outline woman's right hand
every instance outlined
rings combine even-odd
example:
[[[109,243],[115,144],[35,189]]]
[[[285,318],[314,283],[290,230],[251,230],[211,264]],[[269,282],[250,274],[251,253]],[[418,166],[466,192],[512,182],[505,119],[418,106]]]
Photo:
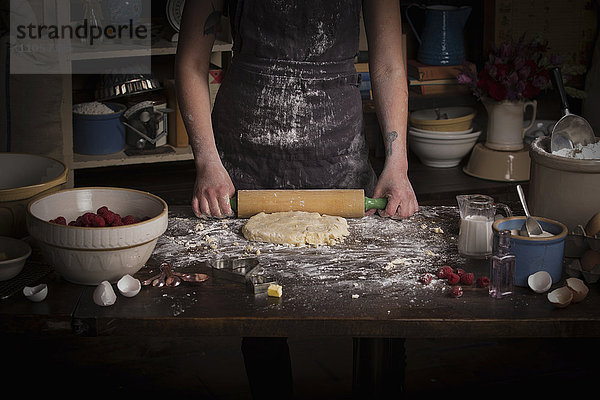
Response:
[[[200,218],[214,217],[219,218],[229,217],[234,215],[230,203],[230,199],[235,193],[235,188],[229,175],[219,159],[218,161],[212,161],[196,166],[196,178],[192,200],[192,208],[196,216]]]

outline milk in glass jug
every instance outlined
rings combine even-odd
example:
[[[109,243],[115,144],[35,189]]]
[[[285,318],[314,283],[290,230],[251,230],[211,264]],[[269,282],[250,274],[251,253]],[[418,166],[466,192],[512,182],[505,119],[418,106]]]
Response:
[[[493,198],[486,195],[475,194],[471,195],[457,195],[457,199],[460,215],[460,222],[458,242],[458,250],[461,255],[474,258],[485,258],[492,255],[493,236],[492,225],[496,217],[496,213],[497,209],[501,209],[507,218],[512,216],[512,212],[508,206],[502,203],[495,203]]]

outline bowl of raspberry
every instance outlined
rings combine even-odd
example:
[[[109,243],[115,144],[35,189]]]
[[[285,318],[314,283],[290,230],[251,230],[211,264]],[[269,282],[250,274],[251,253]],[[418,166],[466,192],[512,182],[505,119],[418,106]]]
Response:
[[[99,187],[85,187],[63,190],[50,194],[37,197],[28,204],[26,217],[27,229],[46,260],[63,278],[73,283],[87,285],[98,285],[104,280],[114,283],[127,274],[132,275],[141,269],[150,257],[156,245],[158,239],[166,230],[168,222],[168,207],[165,201],[151,193],[125,188]]]

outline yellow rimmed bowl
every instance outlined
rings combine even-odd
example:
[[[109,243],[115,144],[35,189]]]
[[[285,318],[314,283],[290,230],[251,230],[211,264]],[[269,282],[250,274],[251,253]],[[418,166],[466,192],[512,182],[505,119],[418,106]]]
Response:
[[[465,107],[445,107],[412,111],[409,116],[409,121],[411,126],[420,129],[430,131],[435,131],[452,132],[468,130],[472,125],[473,120],[476,114],[475,108],[463,106]]]
[[[168,207],[166,202],[156,195],[146,192],[123,188],[101,187],[86,187],[65,190],[37,197],[29,203],[26,216],[27,228],[31,236],[39,246],[45,258],[62,277],[73,283],[87,285],[97,285],[105,280],[114,283],[127,274],[133,275],[142,268],[153,252],[158,239],[166,230],[168,222]],[[103,227],[85,227],[62,225],[48,222],[62,215],[68,223],[87,212],[95,213],[101,206],[105,206],[122,216],[130,215],[145,220],[131,225]]]
[[[0,153],[0,203],[0,235],[16,238],[22,238],[27,236],[26,220],[26,207],[30,200],[36,196],[43,194],[55,192],[61,189],[67,181],[68,169],[63,162],[46,156],[32,154],[14,153]]]

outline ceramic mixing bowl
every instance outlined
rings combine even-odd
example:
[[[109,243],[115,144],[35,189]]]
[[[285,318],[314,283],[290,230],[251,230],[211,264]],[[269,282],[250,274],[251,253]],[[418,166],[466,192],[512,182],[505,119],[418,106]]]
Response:
[[[412,111],[409,116],[409,121],[412,126],[420,129],[451,132],[452,131],[461,131],[468,130],[471,126],[476,113],[475,109],[471,107],[443,107],[441,108],[436,108]]]
[[[67,180],[68,169],[64,163],[49,157],[31,154],[11,153],[0,153],[0,203],[0,235],[18,238],[27,237],[27,230],[25,221],[27,205],[32,198],[38,195],[55,192],[61,189]]]
[[[27,209],[27,227],[30,234],[39,245],[46,260],[68,281],[79,284],[96,285],[105,280],[113,283],[128,273],[132,275],[142,268],[151,255],[159,237],[166,231],[168,220],[168,207],[165,201],[150,193],[135,190],[119,188],[95,187],[70,189],[39,197],[31,201]],[[48,222],[62,215],[68,223],[89,212],[96,213],[103,205],[122,216],[131,215],[143,221],[123,226],[90,227],[62,225]]]
[[[453,167],[459,164],[462,159],[469,153],[477,141],[482,131],[458,134],[446,134],[442,135],[419,132],[409,129],[408,134],[408,141],[410,150],[414,152],[423,164],[432,167]]]
[[[31,255],[32,251],[31,247],[25,241],[9,237],[0,236],[0,281],[3,281],[11,279],[18,275],[22,271],[28,257]]]
[[[547,271],[551,276],[553,284],[557,282],[561,279],[563,270],[563,261],[565,242],[568,231],[566,226],[560,222],[545,218],[535,217],[542,227],[543,230],[552,234],[552,236],[544,237],[525,237],[511,234],[511,252],[516,255],[515,278],[514,284],[518,286],[524,287],[528,286],[527,280],[529,276],[538,271]],[[501,230],[519,230],[525,221],[526,216],[515,216],[496,220],[492,225],[494,236],[494,248],[496,248],[498,239],[498,232]]]

